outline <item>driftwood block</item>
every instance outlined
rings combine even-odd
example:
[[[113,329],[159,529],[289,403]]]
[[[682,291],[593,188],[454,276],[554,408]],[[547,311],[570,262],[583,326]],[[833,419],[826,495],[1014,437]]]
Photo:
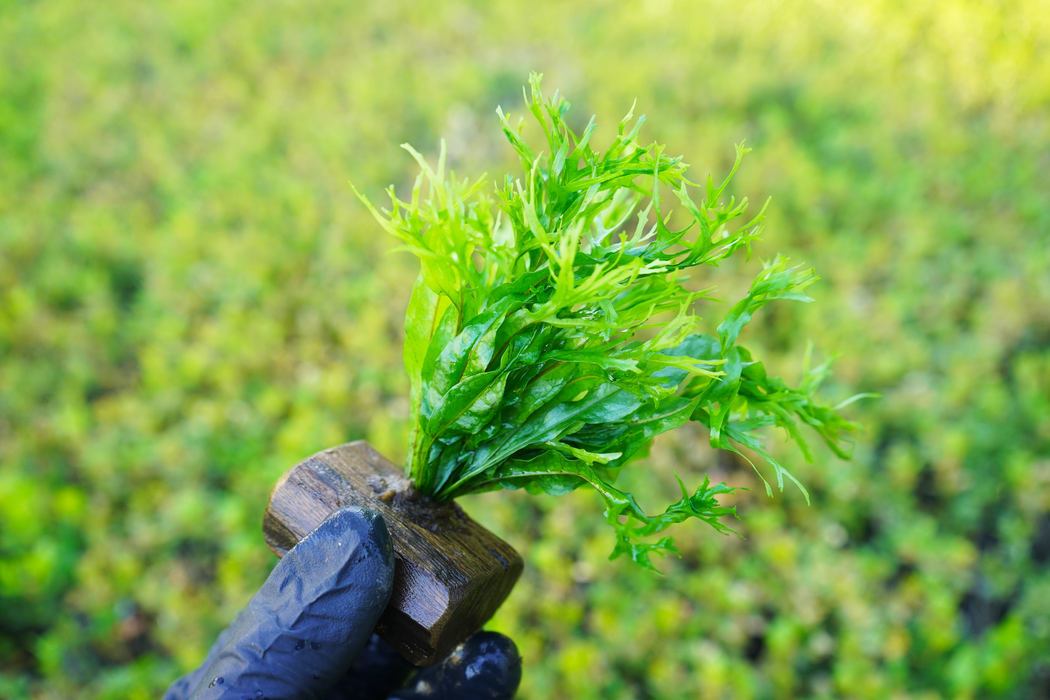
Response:
[[[268,547],[281,557],[335,509],[351,504],[381,512],[391,536],[396,560],[392,597],[374,631],[413,664],[424,665],[436,662],[483,625],[506,599],[523,569],[522,559],[512,547],[469,518],[456,503],[434,503],[414,492],[403,471],[362,440],[319,452],[291,469],[274,486],[262,525]]]

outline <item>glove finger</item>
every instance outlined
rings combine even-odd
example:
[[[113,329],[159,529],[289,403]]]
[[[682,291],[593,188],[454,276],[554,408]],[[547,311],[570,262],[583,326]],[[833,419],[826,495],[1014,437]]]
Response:
[[[389,601],[394,568],[393,550],[387,530],[379,514],[355,507],[338,509],[285,556],[229,630],[229,640],[210,663],[191,697],[195,700],[250,697],[313,700],[322,696],[344,673],[366,644],[377,620]]]
[[[393,693],[389,700],[511,700],[517,691],[522,675],[522,665],[521,658],[513,641],[504,635],[492,632],[479,632],[454,649],[444,660],[421,670],[410,683],[408,688]]]
[[[401,687],[409,676],[416,668],[374,633],[363,651],[340,680],[324,696],[325,700],[385,700],[394,689]]]
[[[230,638],[231,629],[236,625],[236,620],[220,634],[210,649],[204,661],[197,669],[179,678],[171,684],[161,700],[187,700],[202,678],[217,655],[226,645]]]

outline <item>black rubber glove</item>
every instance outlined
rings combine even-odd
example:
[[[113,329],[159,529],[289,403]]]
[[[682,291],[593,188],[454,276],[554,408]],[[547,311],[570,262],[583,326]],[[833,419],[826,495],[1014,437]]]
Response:
[[[466,641],[442,661],[409,677],[416,669],[371,632],[389,599],[394,567],[393,551],[386,527],[378,513],[349,506],[335,511],[282,559],[239,617],[220,635],[200,668],[172,683],[163,700],[263,700],[363,700],[443,698],[500,700],[513,698],[521,678],[521,661],[513,641],[497,633],[479,632]]]

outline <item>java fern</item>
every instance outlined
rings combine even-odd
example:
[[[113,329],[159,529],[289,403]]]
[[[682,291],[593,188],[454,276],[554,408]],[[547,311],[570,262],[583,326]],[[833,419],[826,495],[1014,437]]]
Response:
[[[736,340],[755,312],[773,299],[811,301],[803,291],[818,278],[811,269],[790,268],[783,256],[766,263],[745,297],[733,305],[712,336],[699,333],[693,303],[706,294],[684,288],[682,270],[717,264],[743,249],[749,257],[766,209],[741,227],[727,226],[746,212],[748,200],[723,202],[724,191],[748,149],[737,145],[735,165],[718,186],[709,176],[704,187],[689,181],[681,157],[667,157],[661,144],[642,145],[637,139],[644,120],[628,113],[605,152],[593,148],[594,117],[579,136],[564,121],[570,105],[559,96],[545,100],[535,73],[527,105],[547,140],[537,151],[497,108],[505,135],[522,162],[524,178],[506,177],[490,196],[485,179],[459,181],[446,167],[444,144],[435,170],[409,144],[403,146],[422,168],[407,202],[388,189],[392,208],[379,210],[357,193],[381,225],[422,262],[406,314],[404,360],[411,379],[410,436],[407,470],[417,491],[439,502],[497,488],[561,495],[587,484],[599,493],[617,540],[610,559],[624,554],[648,569],[652,551],[675,551],[671,537],[648,540],[673,524],[697,517],[724,534],[731,530],[718,519],[736,512],[715,499],[736,489],[706,479],[691,496],[680,479],[682,498],[657,516],[645,513],[632,495],[613,486],[618,470],[645,451],[653,437],[694,420],[708,428],[711,446],[739,453],[738,444],[754,450],[769,463],[781,491],[786,477],[805,489],[763,447],[755,433],[768,425],[783,428],[811,460],[799,423],[812,427],[837,455],[848,457],[843,438],[857,427],[813,395],[829,371],[827,365],[808,370],[797,389],[768,373]],[[682,230],[672,230],[664,193],[670,190],[692,219]]]

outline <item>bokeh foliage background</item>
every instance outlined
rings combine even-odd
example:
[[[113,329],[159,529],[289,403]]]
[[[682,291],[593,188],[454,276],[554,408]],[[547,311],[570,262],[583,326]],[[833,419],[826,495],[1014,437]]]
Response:
[[[778,451],[815,494],[811,508],[795,490],[768,500],[745,465],[711,452],[700,432],[682,429],[624,476],[643,496],[673,487],[672,468],[692,483],[704,474],[753,489],[735,498],[745,539],[725,538],[697,525],[678,529],[683,559],[661,561],[666,578],[604,559],[611,546],[592,493],[553,499],[507,493],[468,498],[463,505],[526,555],[528,573],[491,626],[514,636],[526,657],[525,698],[1030,698],[1050,695],[1050,10],[1044,0],[775,0],[378,3],[290,0],[79,3],[0,1],[0,698],[149,698],[196,663],[276,562],[261,541],[259,524],[269,487],[282,471],[314,450],[364,437],[395,459],[404,455],[407,382],[400,363],[401,324],[414,269],[350,195],[349,178],[377,197],[386,183],[408,184],[415,171],[401,141],[433,154],[444,136],[457,171],[501,173],[514,165],[492,112],[497,104],[521,114],[521,86],[532,69],[571,100],[580,124],[595,112],[606,136],[636,97],[649,136],[686,155],[697,176],[724,173],[740,138],[754,146],[734,184],[735,193],[774,198],[760,257],[783,251],[821,272],[816,304],[768,306],[744,334],[771,369],[795,378],[808,340],[822,353],[841,352],[829,397],[879,390],[884,398],[849,409],[868,428],[849,464],[822,453],[812,466],[785,448]],[[711,274],[728,298],[758,267],[754,260]]]

